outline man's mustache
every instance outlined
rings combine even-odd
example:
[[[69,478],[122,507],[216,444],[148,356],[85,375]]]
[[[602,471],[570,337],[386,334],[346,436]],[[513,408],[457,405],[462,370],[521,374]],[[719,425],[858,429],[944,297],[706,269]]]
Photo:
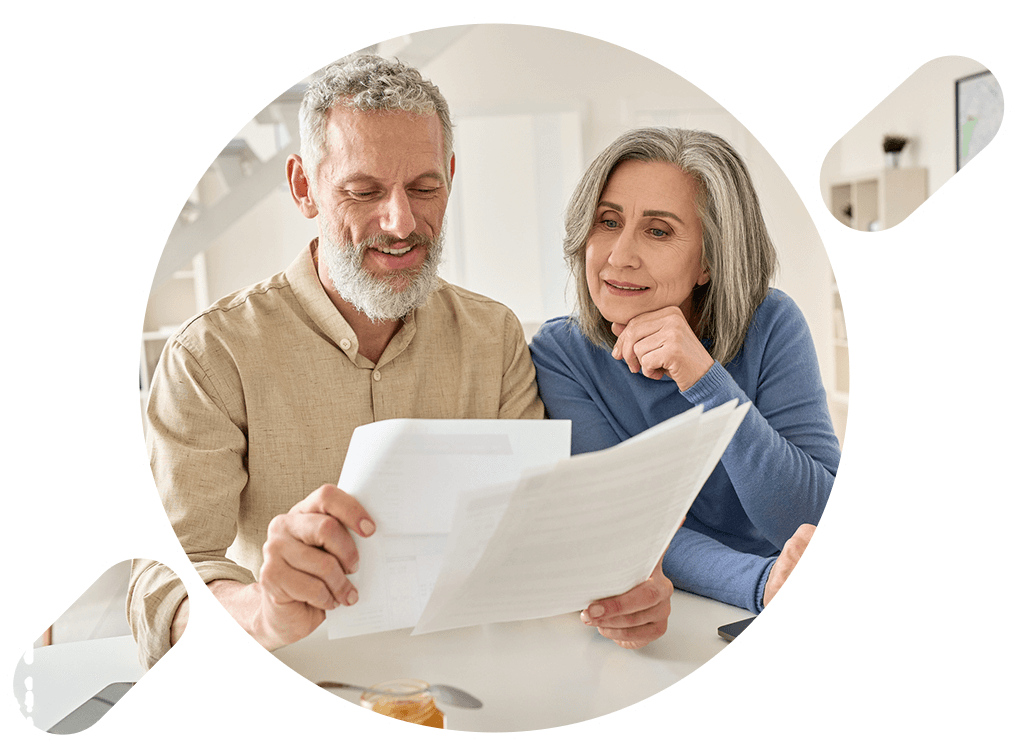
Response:
[[[383,234],[374,235],[355,245],[350,245],[358,254],[363,255],[368,248],[390,248],[399,243],[407,244],[412,247],[419,246],[429,251],[434,243],[434,237],[428,236],[422,233],[414,231],[404,238]]]

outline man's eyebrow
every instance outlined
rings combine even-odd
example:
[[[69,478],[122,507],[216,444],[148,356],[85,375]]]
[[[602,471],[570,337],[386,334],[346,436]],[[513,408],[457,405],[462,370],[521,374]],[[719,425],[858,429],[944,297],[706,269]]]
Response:
[[[445,175],[438,171],[430,171],[422,174],[418,176],[413,180],[428,179],[433,179],[443,183],[445,182]]]
[[[376,182],[377,178],[369,174],[362,172],[356,172],[351,174],[340,176],[337,179],[336,184],[343,184],[355,182]]]
[[[357,172],[340,178],[338,183],[343,184],[357,182],[372,182],[381,183],[376,176],[362,172]],[[428,171],[410,180],[409,184],[422,179],[429,179],[436,180],[444,184],[445,178],[441,172],[437,171]]]
[[[656,210],[645,210],[642,217],[666,217],[671,218],[684,225],[684,221],[678,216],[670,211]],[[603,206],[618,212],[624,212],[622,206],[607,201],[601,200],[597,206]]]

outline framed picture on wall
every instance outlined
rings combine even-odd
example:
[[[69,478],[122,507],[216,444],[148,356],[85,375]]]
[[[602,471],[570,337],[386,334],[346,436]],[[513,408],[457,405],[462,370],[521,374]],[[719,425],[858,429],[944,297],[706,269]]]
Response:
[[[956,171],[965,165],[988,144],[998,131],[1002,120],[1003,110],[1003,101],[1001,89],[994,75],[988,70],[958,79],[955,84],[956,120]]]

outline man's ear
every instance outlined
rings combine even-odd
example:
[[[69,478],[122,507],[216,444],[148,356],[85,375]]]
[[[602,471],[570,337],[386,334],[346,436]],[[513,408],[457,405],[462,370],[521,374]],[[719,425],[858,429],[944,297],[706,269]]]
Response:
[[[299,155],[293,154],[288,157],[286,164],[286,174],[291,194],[302,215],[309,219],[316,217],[318,212],[311,190],[310,183]]]
[[[456,163],[455,154],[453,153],[451,156],[449,166],[448,188],[450,192],[453,176],[454,178]]]

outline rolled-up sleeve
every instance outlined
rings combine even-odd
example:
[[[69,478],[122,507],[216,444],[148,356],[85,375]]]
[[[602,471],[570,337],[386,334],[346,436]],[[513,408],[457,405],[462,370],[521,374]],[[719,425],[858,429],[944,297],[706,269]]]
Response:
[[[132,564],[127,600],[128,621],[138,646],[139,660],[146,669],[152,666],[170,649],[170,630],[173,619],[180,604],[188,595],[182,580],[169,568],[155,561],[135,559]]]

